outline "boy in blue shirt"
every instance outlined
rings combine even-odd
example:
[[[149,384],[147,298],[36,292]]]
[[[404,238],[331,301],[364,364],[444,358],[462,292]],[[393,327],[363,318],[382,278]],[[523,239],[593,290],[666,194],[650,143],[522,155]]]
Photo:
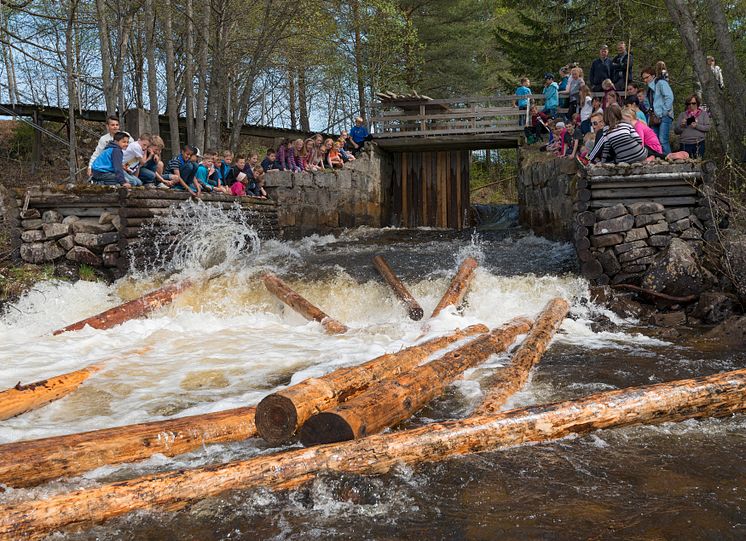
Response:
[[[357,155],[359,153],[365,142],[371,139],[370,135],[367,129],[363,124],[363,117],[355,117],[355,126],[353,126],[349,132],[349,136],[351,140],[353,148],[352,151],[353,155]]]
[[[129,136],[126,132],[118,131],[114,135],[112,140],[101,153],[93,162],[91,166],[93,183],[101,185],[114,186],[120,185],[126,188],[130,188],[131,184],[127,182],[124,174],[123,161],[123,152],[127,147],[129,143]]]
[[[519,110],[522,114],[519,115],[519,126],[524,126],[526,122],[526,113],[528,106],[528,98],[517,99],[516,104]],[[518,96],[531,95],[532,91],[529,87],[530,83],[529,79],[524,77],[520,81],[520,85],[516,90],[514,94]]]

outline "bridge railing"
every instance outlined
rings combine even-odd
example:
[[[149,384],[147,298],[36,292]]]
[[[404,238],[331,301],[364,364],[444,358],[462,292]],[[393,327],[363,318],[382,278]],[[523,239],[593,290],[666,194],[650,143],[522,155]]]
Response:
[[[539,105],[543,103],[545,97],[540,94],[518,96],[515,95],[448,99],[384,102],[376,103],[372,120],[372,130],[374,138],[401,137],[419,137],[457,135],[506,134],[521,132],[523,128],[519,125],[519,116],[527,117],[528,111],[519,109],[516,104],[517,100],[528,99],[530,103]]]

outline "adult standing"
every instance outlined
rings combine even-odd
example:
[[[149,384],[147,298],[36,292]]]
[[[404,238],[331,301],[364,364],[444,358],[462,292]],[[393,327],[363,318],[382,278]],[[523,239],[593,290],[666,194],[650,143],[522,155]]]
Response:
[[[724,82],[721,68],[717,65],[714,56],[707,56],[707,62],[708,66],[712,72],[715,79],[721,91],[724,87]]]
[[[616,89],[619,90],[624,90],[629,76],[632,72],[632,66],[633,62],[631,53],[627,51],[625,41],[620,41],[617,45],[617,54],[612,61],[612,80]]]
[[[704,155],[706,134],[709,130],[711,126],[709,113],[701,107],[701,103],[699,98],[695,93],[687,98],[686,103],[686,110],[678,116],[674,129],[675,133],[680,135],[681,150],[685,151],[689,154],[690,158],[702,158]]]
[[[554,76],[550,73],[546,73],[544,77],[544,85],[543,94],[545,99],[544,104],[543,112],[550,117],[556,116],[559,103],[559,92],[557,83],[554,80]]]
[[[670,144],[670,131],[673,120],[673,112],[674,94],[669,84],[664,76],[666,70],[662,70],[658,74],[654,68],[645,68],[642,72],[642,79],[648,88],[648,98],[650,105],[648,124],[655,132],[661,144],[664,154],[668,155],[671,151]]]
[[[603,91],[602,84],[604,80],[612,78],[612,61],[608,57],[609,50],[607,45],[603,44],[599,51],[599,57],[592,62],[590,73],[590,81],[591,87],[594,92],[599,92]]]

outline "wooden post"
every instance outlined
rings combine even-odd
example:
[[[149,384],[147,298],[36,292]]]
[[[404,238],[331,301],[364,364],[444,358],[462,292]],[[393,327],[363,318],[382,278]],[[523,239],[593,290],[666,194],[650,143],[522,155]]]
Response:
[[[40,116],[38,110],[34,109],[33,114],[33,121],[34,129],[32,146],[31,169],[31,174],[35,176],[38,172],[40,164],[42,137],[41,129],[43,126],[43,120],[40,120]]]
[[[477,408],[473,415],[484,415],[497,413],[502,405],[525,384],[532,368],[541,358],[554,335],[569,311],[569,303],[561,298],[555,298],[550,301],[538,317],[528,335],[513,355],[510,364],[499,372],[498,376],[490,381],[489,390],[482,402]]]
[[[100,369],[100,365],[92,365],[82,369],[29,384],[23,386],[20,382],[14,387],[0,392],[0,421],[7,419],[38,408],[69,394],[78,388],[83,382]]]
[[[192,282],[188,280],[184,281],[158,289],[139,298],[117,306],[94,316],[67,326],[53,332],[54,336],[65,332],[79,330],[88,325],[97,329],[108,329],[129,320],[143,316],[169,303],[180,293],[192,286]]]
[[[517,318],[488,334],[479,337],[431,362],[404,373],[397,378],[384,381],[337,407],[313,416],[304,424],[299,433],[301,443],[306,446],[361,438],[395,425],[408,418],[430,401],[443,393],[448,385],[466,370],[483,362],[493,354],[505,350],[513,342],[517,335],[527,332],[531,327],[531,322],[524,318]]]
[[[268,290],[282,301],[308,320],[314,320],[320,322],[327,334],[343,334],[349,329],[342,323],[331,317],[315,306],[289,287],[285,282],[273,274],[268,272],[263,277],[264,283]]]
[[[461,304],[466,293],[473,278],[473,273],[479,263],[472,257],[467,257],[461,264],[457,273],[452,280],[447,290],[433,312],[431,317],[436,317],[446,306],[453,305],[457,306]]]
[[[240,441],[255,436],[254,407],[243,407],[223,411],[152,422],[109,428],[82,433],[18,442],[0,445],[0,484],[16,487],[33,486],[58,477],[78,475],[101,466],[142,460],[156,454],[173,456],[193,450],[208,444]]]
[[[746,411],[746,368],[710,376],[593,394],[583,399],[518,409],[494,415],[430,424],[416,429],[378,435],[359,440],[289,451],[221,465],[214,465],[188,470],[171,471],[53,496],[45,499],[11,503],[0,507],[0,537],[17,539],[36,537],[72,524],[92,524],[139,509],[150,509],[157,506],[174,507],[236,489],[289,487],[303,483],[323,470],[366,475],[385,473],[395,466],[438,461],[462,455],[498,450],[528,443],[544,442],[574,434],[584,434],[600,429],[646,424],[655,424],[707,417],[724,417]]]
[[[459,340],[477,334],[490,332],[485,325],[474,325],[446,336],[436,338],[394,353],[385,354],[360,365],[339,369],[319,378],[310,378],[281,391],[268,395],[257,406],[256,421],[258,434],[268,442],[276,445],[289,441],[306,420],[316,413],[329,409],[354,396],[384,379],[393,377],[412,369],[432,354]]]
[[[406,287],[396,275],[382,255],[378,255],[373,257],[373,263],[375,267],[393,290],[395,294],[407,307],[409,317],[415,321],[419,321],[424,316],[424,311],[417,301],[411,294]]]

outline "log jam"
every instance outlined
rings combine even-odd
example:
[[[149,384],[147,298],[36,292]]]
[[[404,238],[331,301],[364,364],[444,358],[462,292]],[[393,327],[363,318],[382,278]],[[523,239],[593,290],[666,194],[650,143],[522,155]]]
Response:
[[[105,465],[138,461],[158,453],[173,456],[193,450],[207,444],[239,441],[255,435],[254,407],[243,407],[218,412],[110,428],[74,434],[11,443],[0,445],[0,484],[16,487],[33,486],[58,477],[74,476]]]
[[[392,289],[397,297],[405,304],[410,319],[417,321],[421,320],[424,314],[423,309],[406,287],[396,275],[382,255],[373,256],[373,263],[375,267]]]
[[[320,323],[327,334],[342,334],[347,332],[348,328],[336,319],[332,318],[325,313],[296,292],[283,281],[272,273],[266,272],[262,278],[265,285],[270,292],[305,318],[309,320],[314,320]]]
[[[38,537],[71,524],[92,524],[136,510],[181,505],[235,489],[292,487],[324,471],[333,471],[364,475],[385,473],[398,464],[412,465],[417,463],[438,461],[461,455],[502,449],[528,443],[545,442],[572,434],[582,434],[602,429],[644,424],[654,424],[706,417],[725,417],[746,411],[746,369],[708,376],[599,393],[577,400],[517,409],[497,414],[432,424],[415,429],[372,436],[364,439],[295,450],[214,466],[166,472],[34,500],[0,506],[0,538],[23,539]]]
[[[301,443],[307,446],[361,438],[395,425],[408,418],[430,401],[443,393],[448,386],[466,370],[486,361],[491,355],[507,349],[517,336],[526,332],[531,328],[531,321],[524,318],[515,318],[506,324],[430,362],[402,374],[394,379],[388,379],[330,410],[316,414],[303,425],[299,434]]]
[[[133,300],[114,307],[96,315],[54,331],[53,336],[66,332],[80,330],[87,325],[96,329],[108,329],[127,321],[141,317],[171,302],[180,293],[192,286],[192,282],[187,280],[163,287]]]
[[[394,377],[415,367],[429,356],[455,342],[470,336],[490,332],[485,325],[474,325],[446,336],[435,338],[397,352],[385,354],[360,365],[342,368],[318,378],[310,378],[281,391],[268,395],[257,405],[256,420],[257,430],[260,436],[270,443],[276,445],[289,441],[304,422],[315,414],[333,407],[386,378]]]
[[[473,274],[479,263],[473,257],[467,257],[461,264],[456,274],[450,283],[448,288],[430,317],[435,317],[446,307],[450,305],[459,306],[462,302],[467,292],[473,278]]]
[[[528,379],[530,372],[534,365],[538,363],[548,347],[551,340],[569,311],[569,303],[560,297],[550,300],[537,318],[534,325],[527,336],[513,355],[510,364],[499,371],[498,375],[490,380],[488,385],[489,389],[480,405],[474,411],[473,415],[484,415],[496,413],[504,405],[508,398],[523,387]]]
[[[85,368],[29,384],[23,385],[19,382],[15,387],[0,392],[0,420],[5,420],[29,411],[36,409],[71,393],[93,374],[100,370],[100,365],[92,365]]]

